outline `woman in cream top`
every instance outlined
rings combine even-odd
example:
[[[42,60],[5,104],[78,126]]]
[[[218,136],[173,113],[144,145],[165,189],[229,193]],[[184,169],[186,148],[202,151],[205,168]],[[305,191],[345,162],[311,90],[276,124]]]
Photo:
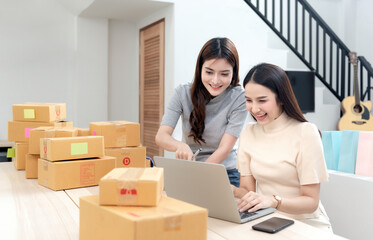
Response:
[[[324,158],[320,134],[316,126],[305,119],[297,103],[288,78],[283,70],[276,66],[268,64],[259,64],[250,70],[244,81],[246,107],[257,122],[249,123],[240,136],[238,151],[238,166],[241,176],[241,183],[240,188],[234,188],[235,197],[241,198],[238,205],[240,211],[248,210],[252,212],[262,208],[275,207],[283,214],[320,228],[331,230],[329,220],[319,199],[320,191],[320,183],[328,180],[328,175]]]

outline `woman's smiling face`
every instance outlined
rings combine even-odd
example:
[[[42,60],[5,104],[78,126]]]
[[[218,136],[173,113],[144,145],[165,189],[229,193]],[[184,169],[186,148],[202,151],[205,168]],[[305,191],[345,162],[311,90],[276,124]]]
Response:
[[[202,66],[202,71],[201,76],[202,82],[205,87],[211,96],[215,97],[219,95],[224,92],[231,83],[233,75],[233,67],[228,63],[226,59],[220,58],[218,59],[211,59],[204,62]]]
[[[277,102],[277,98],[276,94],[266,87],[262,85],[258,84],[251,80],[246,84],[245,89],[246,107],[247,109],[257,121],[261,125],[266,125],[270,123],[280,116],[282,112],[282,103]]]

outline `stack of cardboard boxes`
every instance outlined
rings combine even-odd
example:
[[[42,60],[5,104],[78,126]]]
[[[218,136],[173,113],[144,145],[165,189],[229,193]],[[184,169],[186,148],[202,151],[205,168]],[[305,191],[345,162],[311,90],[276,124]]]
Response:
[[[164,176],[162,168],[115,168],[100,180],[98,196],[88,196],[80,198],[80,240],[91,239],[134,239],[138,240],[147,239],[206,239],[207,235],[207,210],[203,208],[181,201],[171,198],[162,195],[164,183]]]
[[[63,121],[66,117],[66,103],[26,103],[24,104],[15,104],[12,106],[13,114],[13,121],[8,121],[8,141],[15,142],[14,149],[10,149],[8,156],[13,158],[13,161],[17,170],[25,170],[26,166],[26,155],[28,154],[30,134],[32,129],[43,126],[48,126],[56,128],[72,127],[72,122],[67,122]],[[28,156],[31,158],[37,158],[34,156]]]
[[[40,138],[40,157],[38,160],[38,182],[39,184],[54,190],[59,190],[98,185],[99,180],[102,177],[115,167],[115,157],[104,156],[104,138],[101,136],[81,136],[77,137],[42,138]]]
[[[149,160],[146,159],[146,147],[140,145],[140,125],[137,123],[125,121],[110,121],[105,122],[91,122],[89,126],[90,128],[90,134],[94,136],[104,136],[105,140],[105,155],[112,156],[116,158],[116,168],[140,167],[141,168],[150,166]]]
[[[70,127],[61,128],[47,127],[38,127],[30,131],[29,146],[28,154],[26,156],[26,175],[25,173],[26,178],[38,178],[38,159],[40,156],[40,139],[44,138],[57,137],[73,137],[78,136],[78,129]]]

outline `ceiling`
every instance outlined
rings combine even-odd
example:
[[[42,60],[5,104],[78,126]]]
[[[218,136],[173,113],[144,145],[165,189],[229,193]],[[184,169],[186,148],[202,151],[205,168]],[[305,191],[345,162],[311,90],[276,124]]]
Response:
[[[130,21],[137,21],[142,19],[161,9],[171,5],[173,3],[161,1],[141,0],[94,0],[91,5],[90,5],[78,15],[84,17],[99,17],[113,19],[118,19]]]

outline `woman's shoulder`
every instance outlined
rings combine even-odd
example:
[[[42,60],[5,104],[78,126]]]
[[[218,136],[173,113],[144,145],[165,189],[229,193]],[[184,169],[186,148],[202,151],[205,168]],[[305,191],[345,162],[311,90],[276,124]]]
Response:
[[[300,131],[302,136],[318,135],[319,137],[319,131],[317,127],[314,123],[308,122],[298,122],[297,126],[295,127],[299,128],[299,132]]]
[[[260,126],[256,121],[248,121],[247,120],[246,125],[244,128],[243,132],[250,133],[248,132],[253,132],[254,130]]]
[[[230,87],[229,91],[228,96],[233,99],[241,98],[244,99],[244,89],[240,86],[232,86],[234,87]]]
[[[179,96],[181,95],[185,95],[190,96],[190,92],[192,85],[191,83],[181,83],[183,84],[179,84],[175,89],[175,91]]]
[[[188,83],[182,83],[178,85],[175,89],[176,90],[182,91],[185,90],[183,91],[188,90],[190,90],[192,85],[189,81]]]

